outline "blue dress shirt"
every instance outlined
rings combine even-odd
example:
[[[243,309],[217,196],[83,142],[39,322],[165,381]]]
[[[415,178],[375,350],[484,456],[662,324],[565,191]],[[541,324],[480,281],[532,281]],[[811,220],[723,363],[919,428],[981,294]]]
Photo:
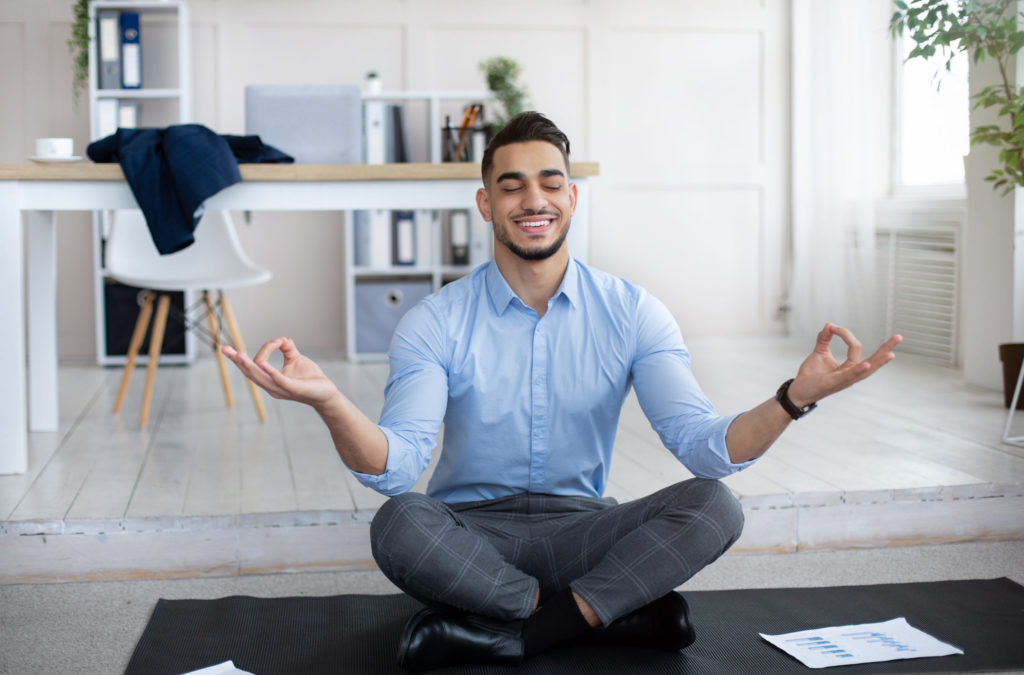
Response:
[[[379,426],[388,439],[387,470],[379,476],[352,472],[363,484],[389,496],[409,490],[428,465],[443,421],[444,447],[428,487],[428,495],[450,504],[527,493],[601,497],[606,487],[621,407],[632,385],[640,405],[666,447],[697,477],[721,478],[751,463],[733,464],[728,457],[724,434],[735,416],[718,416],[689,369],[689,356],[675,321],[663,304],[641,288],[571,259],[563,279],[542,318],[516,296],[493,261],[476,268],[469,276],[449,284],[414,307],[400,321],[389,348],[390,372]]]

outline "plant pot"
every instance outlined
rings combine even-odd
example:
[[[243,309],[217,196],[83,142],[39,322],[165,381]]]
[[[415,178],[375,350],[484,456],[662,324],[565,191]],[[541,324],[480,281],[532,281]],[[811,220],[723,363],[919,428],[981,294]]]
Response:
[[[1009,410],[1021,367],[1024,362],[1024,343],[1008,343],[999,345],[999,357],[1002,364],[1003,376],[1004,406]],[[1017,410],[1024,410],[1024,392],[1023,390],[1016,407]]]

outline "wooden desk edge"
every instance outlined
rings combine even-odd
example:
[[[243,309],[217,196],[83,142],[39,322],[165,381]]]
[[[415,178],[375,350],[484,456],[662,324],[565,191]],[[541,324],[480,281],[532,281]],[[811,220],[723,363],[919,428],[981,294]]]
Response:
[[[473,163],[405,163],[400,164],[365,165],[240,164],[239,169],[244,181],[307,181],[316,182],[374,180],[427,180],[480,179],[480,165]],[[28,163],[0,164],[0,180],[23,180],[112,181],[125,180],[119,164],[76,162],[78,163],[32,164]],[[571,177],[576,178],[598,177],[599,173],[599,162],[576,162],[571,164]]]

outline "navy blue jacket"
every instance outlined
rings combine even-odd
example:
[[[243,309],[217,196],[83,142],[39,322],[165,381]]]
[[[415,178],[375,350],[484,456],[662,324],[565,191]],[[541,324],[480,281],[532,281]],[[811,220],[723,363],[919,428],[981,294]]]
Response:
[[[241,181],[238,162],[293,162],[293,158],[262,142],[258,136],[222,136],[199,124],[171,125],[164,129],[118,129],[116,133],[92,143],[87,148],[88,157],[96,162],[119,162],[128,183],[145,217],[156,247],[161,254],[173,253],[194,243],[193,232],[201,216],[205,200],[226,187]]]

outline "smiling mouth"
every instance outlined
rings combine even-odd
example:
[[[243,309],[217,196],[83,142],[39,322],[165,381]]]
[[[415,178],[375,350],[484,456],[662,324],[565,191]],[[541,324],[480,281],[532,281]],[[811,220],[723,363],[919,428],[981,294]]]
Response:
[[[554,214],[544,213],[539,214],[533,214],[519,218],[513,218],[513,222],[519,227],[526,229],[539,229],[547,227],[554,224],[557,218]]]

